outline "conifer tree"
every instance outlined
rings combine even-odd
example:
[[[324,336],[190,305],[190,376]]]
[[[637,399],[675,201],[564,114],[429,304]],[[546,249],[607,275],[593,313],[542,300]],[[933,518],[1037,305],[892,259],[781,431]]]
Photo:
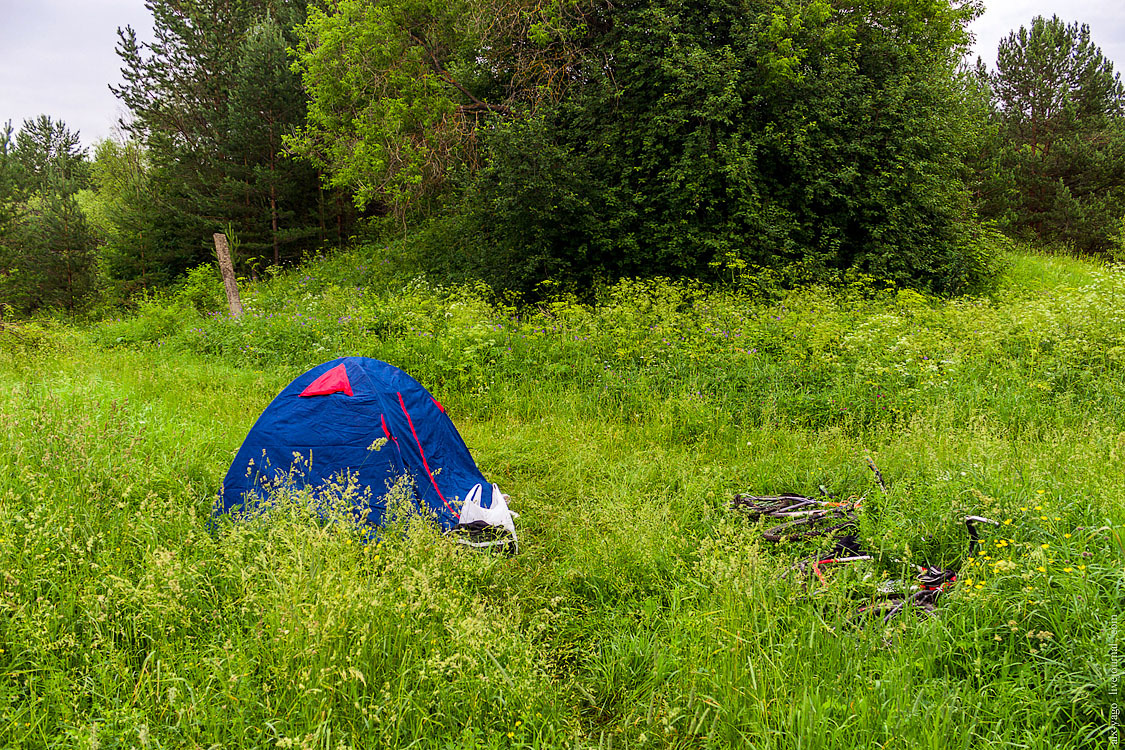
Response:
[[[125,141],[105,140],[95,145],[95,158],[92,167],[92,181],[96,192],[103,237],[99,253],[99,263],[106,292],[111,300],[123,300],[145,289],[165,285],[190,268],[194,257],[184,243],[185,229],[180,213],[169,209],[173,202],[167,194],[168,180],[159,179],[144,147],[136,140]]]
[[[88,162],[77,133],[72,133],[65,124],[46,115],[41,116],[24,122],[15,140],[14,156],[22,168],[24,180],[29,189],[42,191],[51,186],[58,188],[64,186],[70,193],[86,186],[88,179]]]
[[[20,176],[21,169],[14,153],[15,144],[12,124],[9,120],[0,130],[0,245],[4,244],[7,231],[10,227],[17,211],[17,205],[20,201],[23,190],[23,182]]]
[[[319,213],[319,186],[312,168],[290,163],[282,156],[281,137],[304,119],[304,100],[297,78],[288,72],[285,57],[288,31],[304,19],[306,0],[180,0],[174,3],[146,1],[154,19],[154,42],[140,43],[131,27],[120,31],[117,51],[122,60],[124,84],[111,89],[131,111],[131,119],[121,124],[145,147],[164,212],[176,215],[178,255],[189,265],[211,259],[211,233],[232,227],[252,253],[268,249],[273,262],[296,256],[327,239],[318,229],[328,223]]]
[[[225,146],[232,168],[227,177],[231,203],[244,208],[243,226],[256,228],[257,247],[271,254],[273,263],[279,263],[283,241],[313,236],[317,226],[310,220],[315,215],[318,186],[316,174],[309,164],[285,157],[283,139],[305,115],[305,101],[298,77],[290,69],[283,29],[274,17],[268,16],[248,30],[241,43],[228,104],[229,137]],[[243,235],[243,248],[250,232]],[[296,222],[299,215],[305,223]]]
[[[982,175],[982,211],[998,219],[1016,235],[1037,238],[1085,252],[1105,252],[1109,246],[1109,236],[1125,212],[1125,90],[1112,64],[1092,41],[1088,25],[1064,22],[1057,18],[1036,17],[1031,24],[1009,34],[999,45],[996,70],[989,75],[998,137]]]
[[[87,182],[89,166],[77,136],[62,123],[45,116],[26,121],[12,143],[10,124],[0,136],[0,302],[22,313],[44,308],[61,308],[74,312],[86,302],[93,287],[95,238],[75,198],[76,193]]]

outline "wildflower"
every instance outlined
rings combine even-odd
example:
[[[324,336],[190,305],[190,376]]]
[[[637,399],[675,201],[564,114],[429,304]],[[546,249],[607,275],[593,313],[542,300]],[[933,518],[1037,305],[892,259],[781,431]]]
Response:
[[[1040,566],[1035,569],[1039,571],[1040,572],[1046,572],[1046,568],[1042,566]]]
[[[1071,538],[1071,534],[1069,533],[1064,533],[1063,537],[1067,539]]]
[[[1069,573],[1073,571],[1073,568],[1069,567],[1064,567],[1062,572]]]
[[[1041,548],[1043,549],[1047,549],[1049,547],[1049,543],[1045,543],[1047,542],[1041,544]]]

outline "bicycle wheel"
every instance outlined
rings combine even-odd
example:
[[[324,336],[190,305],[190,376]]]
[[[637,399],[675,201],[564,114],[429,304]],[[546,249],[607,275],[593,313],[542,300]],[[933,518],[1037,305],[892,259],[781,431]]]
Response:
[[[905,598],[890,598],[863,605],[854,610],[849,618],[849,622],[857,625],[879,618],[884,624],[901,612],[907,602]]]
[[[827,512],[822,515],[808,515],[768,529],[763,532],[763,537],[766,541],[779,542],[783,540],[806,539],[833,533],[842,529],[850,528],[856,525],[855,518],[848,516],[843,516],[834,512]]]
[[[884,624],[888,624],[905,610],[912,612],[917,616],[922,617],[932,616],[936,608],[935,602],[940,591],[923,589],[912,593],[908,596],[897,595],[862,606],[856,609],[849,619],[853,622],[858,623],[878,616]]]
[[[749,520],[756,520],[763,515],[769,515],[777,513],[790,512],[819,505],[820,502],[806,496],[791,494],[785,494],[773,496],[756,496],[736,494],[730,505],[732,509],[738,510],[746,515]]]

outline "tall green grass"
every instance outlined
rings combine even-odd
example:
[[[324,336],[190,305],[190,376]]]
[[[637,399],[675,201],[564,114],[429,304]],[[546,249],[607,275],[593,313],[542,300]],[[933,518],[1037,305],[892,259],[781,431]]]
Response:
[[[847,289],[747,295],[667,282],[626,282],[604,291],[594,306],[560,296],[527,310],[492,303],[474,287],[442,288],[397,276],[391,248],[328,259],[245,290],[247,318],[236,322],[219,313],[205,278],[179,296],[150,301],[129,317],[80,330],[29,325],[0,331],[0,647],[0,745],[7,747],[552,747],[1105,747],[1112,738],[1111,654],[1123,600],[1122,507],[1125,279],[1114,269],[1020,256],[992,298],[940,301],[862,281]],[[501,485],[520,514],[521,553],[513,559],[468,553],[418,519],[405,518],[380,544],[364,543],[362,532],[295,512],[247,523],[211,522],[209,512],[226,465],[259,412],[291,378],[311,365],[344,354],[374,355],[410,371],[445,404],[485,474]],[[782,574],[807,547],[765,545],[757,529],[726,509],[733,492],[813,491],[820,485],[880,502],[862,529],[881,561],[820,583]],[[961,563],[966,511],[1002,521],[933,618],[852,625],[850,615],[884,578],[904,575],[891,559]],[[864,459],[874,458],[890,484],[887,498],[873,485]]]

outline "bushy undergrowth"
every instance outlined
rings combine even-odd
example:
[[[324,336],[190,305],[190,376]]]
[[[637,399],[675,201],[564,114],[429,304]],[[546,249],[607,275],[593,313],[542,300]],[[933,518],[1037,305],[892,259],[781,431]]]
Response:
[[[218,357],[229,364],[255,368],[280,367],[290,374],[345,352],[408,364],[417,379],[464,402],[464,408],[490,410],[519,392],[560,389],[592,397],[588,407],[661,423],[669,417],[689,432],[698,421],[738,427],[767,424],[854,429],[909,422],[914,415],[939,405],[954,423],[977,411],[1026,427],[1060,419],[1082,418],[1084,408],[1118,413],[1125,397],[1120,374],[1125,366],[1125,321],[1119,299],[1125,292],[1125,275],[1116,269],[1087,270],[1081,284],[1039,290],[1014,280],[990,298],[961,298],[945,302],[861,278],[842,290],[814,287],[741,293],[670,281],[623,281],[605,289],[592,307],[560,294],[528,309],[490,304],[488,289],[474,286],[436,287],[421,279],[401,279],[389,250],[335,257],[256,286],[244,294],[245,316],[237,320],[210,305],[199,313],[190,303],[201,295],[193,286],[182,295],[143,303],[135,316],[97,326],[93,337],[101,346],[137,346]]]
[[[328,259],[245,290],[246,317],[237,322],[182,297],[149,302],[135,316],[94,326],[86,340],[63,329],[42,328],[31,346],[0,332],[0,368],[9,386],[0,399],[0,744],[13,747],[741,747],[947,746],[1099,747],[1116,735],[1110,712],[1118,614],[1124,602],[1122,502],[1125,278],[1118,270],[1022,257],[994,298],[941,301],[872,284],[754,296],[661,281],[619,283],[589,307],[559,295],[530,310],[497,305],[472,287],[442,288],[398,278],[379,252]],[[208,515],[230,458],[261,409],[297,372],[344,353],[375,356],[407,369],[444,402],[485,474],[500,484],[520,513],[521,553],[513,559],[468,553],[409,515],[376,542],[347,522],[305,512],[299,493],[265,518],[213,524]],[[813,491],[819,485],[868,498],[863,535],[879,559],[822,583],[782,575],[807,546],[766,546],[758,529],[726,510],[732,492]],[[941,600],[939,616],[855,626],[850,614],[882,581],[903,575],[896,560],[966,565],[960,584]],[[967,562],[962,513],[994,517],[980,553]],[[871,456],[889,482],[884,496],[863,463]]]

